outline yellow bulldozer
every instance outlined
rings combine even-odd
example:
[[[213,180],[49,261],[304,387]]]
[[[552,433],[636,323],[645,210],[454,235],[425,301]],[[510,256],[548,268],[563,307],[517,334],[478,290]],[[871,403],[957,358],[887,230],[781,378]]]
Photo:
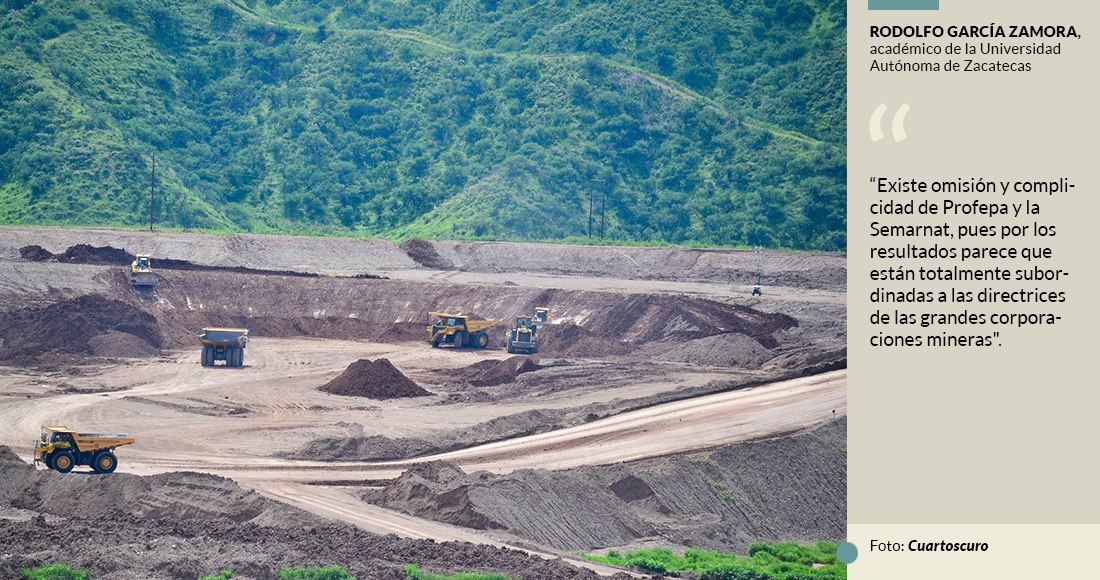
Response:
[[[459,348],[466,346],[477,348],[487,348],[490,342],[487,330],[501,323],[501,320],[492,319],[486,320],[470,320],[468,316],[449,314],[438,312],[431,312],[432,322],[427,328],[429,341],[434,348],[444,344]]]
[[[51,425],[42,427],[40,438],[35,444],[34,453],[34,464],[43,463],[49,468],[62,473],[68,473],[77,465],[91,466],[96,473],[107,474],[114,472],[118,464],[114,451],[116,447],[135,443],[136,439],[122,434],[94,434],[78,433],[64,426]]]
[[[132,286],[139,287],[150,287],[155,286],[160,283],[160,278],[153,272],[151,264],[151,259],[149,255],[137,255],[131,266],[131,275],[130,282]]]

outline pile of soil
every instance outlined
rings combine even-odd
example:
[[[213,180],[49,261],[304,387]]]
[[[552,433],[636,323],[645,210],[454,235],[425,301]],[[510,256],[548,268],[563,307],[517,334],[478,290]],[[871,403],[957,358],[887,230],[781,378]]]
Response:
[[[503,360],[484,360],[460,369],[456,374],[464,379],[473,386],[482,387],[493,386],[514,381],[521,374],[534,371],[540,368],[538,357],[514,356]]]
[[[653,295],[637,294],[627,298],[613,310],[584,324],[587,330],[601,337],[620,337],[625,341],[640,345],[658,340],[691,340],[730,332],[747,335],[768,349],[777,346],[776,333],[798,326],[798,322],[792,317],[779,313],[768,313],[744,306],[680,295]]]
[[[59,262],[85,264],[114,265],[130,265],[136,257],[124,250],[109,246],[97,247],[86,244],[77,244],[67,249],[64,253],[55,256]]]
[[[441,452],[441,448],[421,439],[407,438],[389,438],[381,435],[361,436],[347,437],[324,437],[315,439],[306,443],[299,450],[283,454],[285,458],[318,461],[338,461],[349,460],[378,461],[411,458]]]
[[[502,528],[515,535],[563,550],[586,550],[627,545],[640,540],[721,551],[742,553],[755,541],[840,541],[846,532],[846,419],[839,419],[790,436],[725,446],[703,454],[696,453],[597,467],[583,467],[561,471],[523,470],[492,478],[483,473],[465,474],[457,466],[441,463],[416,466],[380,490],[363,491],[364,499],[388,508],[457,525],[479,529]]]
[[[152,261],[154,270],[213,271],[260,275],[266,275],[315,278],[321,275],[309,272],[282,270],[256,269],[240,266],[219,266],[199,264],[184,260],[153,257]],[[358,278],[378,278],[380,277],[362,273]]]
[[[381,358],[374,361],[361,359],[349,365],[345,371],[328,383],[319,388],[321,391],[337,395],[365,397],[375,399],[388,399],[427,396],[432,394],[423,389],[393,366],[388,359]]]
[[[403,241],[399,247],[413,260],[425,268],[440,270],[446,270],[453,269],[454,265],[440,256],[431,242],[417,238],[410,238]]]
[[[660,349],[656,349],[655,358],[660,360],[710,366],[757,368],[766,361],[774,357],[774,353],[749,336],[729,333],[698,339],[670,347],[662,344]]]
[[[159,349],[145,340],[134,335],[114,330],[109,330],[103,334],[91,337],[88,341],[89,346],[94,356],[109,358],[146,358],[159,356]]]
[[[89,356],[146,356],[159,350],[164,342],[156,318],[124,302],[97,295],[87,295],[39,308],[24,309],[0,314],[0,361],[18,362],[28,360],[45,353],[59,353]]]
[[[467,492],[469,488],[466,473],[455,464],[442,460],[415,465],[389,484],[378,494],[371,494],[377,503],[384,505],[400,505],[409,513],[468,528],[483,530],[505,528],[489,515],[477,510]]]
[[[38,262],[50,260],[54,258],[54,254],[37,245],[30,245],[19,248],[20,257],[25,260]]]
[[[231,568],[235,579],[277,578],[281,569],[302,566],[341,566],[359,578],[405,578],[404,569],[410,563],[439,574],[465,571],[502,573],[511,577],[596,580],[596,573],[516,551],[490,546],[374,535],[349,524],[334,522],[266,498],[221,477],[195,473],[173,473],[144,477],[121,473],[109,475],[63,474],[36,469],[16,457],[6,446],[0,448],[0,537],[4,538],[4,557],[0,558],[0,578],[19,578],[21,569],[62,562],[74,568],[86,569],[93,578],[158,578],[190,580]]]

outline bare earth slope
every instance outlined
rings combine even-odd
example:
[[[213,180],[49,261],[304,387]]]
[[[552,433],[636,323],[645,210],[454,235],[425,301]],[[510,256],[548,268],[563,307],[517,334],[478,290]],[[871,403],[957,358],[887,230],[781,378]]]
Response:
[[[364,498],[387,508],[475,529],[502,529],[526,539],[567,551],[621,546],[654,538],[684,546],[724,551],[743,551],[756,541],[813,541],[844,536],[846,495],[846,422],[842,419],[793,435],[720,447],[710,451],[596,467],[583,467],[557,471],[523,469],[501,477],[485,472],[466,474],[456,465],[443,461],[415,466],[379,490],[365,492]]]

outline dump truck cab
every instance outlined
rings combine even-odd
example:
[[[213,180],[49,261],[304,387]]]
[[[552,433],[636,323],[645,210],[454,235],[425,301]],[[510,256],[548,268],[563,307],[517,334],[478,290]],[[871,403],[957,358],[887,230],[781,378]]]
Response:
[[[120,446],[134,443],[136,439],[123,434],[93,434],[79,433],[62,425],[49,425],[42,428],[39,440],[35,443],[34,454],[34,463],[43,463],[50,469],[63,473],[69,473],[75,466],[82,465],[92,466],[96,473],[112,473],[117,467],[117,458],[114,453],[114,449]]]
[[[513,326],[506,335],[506,349],[509,353],[532,354],[539,352],[540,340],[538,336],[538,321],[537,317],[525,316],[516,316],[514,322]]]
[[[227,367],[243,367],[244,350],[249,339],[249,329],[238,328],[205,327],[199,335],[199,340],[202,345],[201,362],[202,366],[213,366],[216,361],[225,361]]]
[[[134,286],[154,286],[159,284],[160,279],[152,270],[150,255],[137,255],[131,266],[131,284]]]
[[[469,316],[436,312],[428,313],[432,320],[427,328],[429,341],[434,349],[444,344],[458,348],[469,346],[476,348],[486,348],[490,343],[487,329],[499,324],[501,320],[482,320],[470,321]]]

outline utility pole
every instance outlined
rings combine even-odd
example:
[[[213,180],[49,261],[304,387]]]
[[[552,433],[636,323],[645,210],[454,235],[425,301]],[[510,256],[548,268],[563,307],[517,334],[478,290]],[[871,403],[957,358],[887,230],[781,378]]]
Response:
[[[592,237],[593,214],[594,192],[592,182],[589,182],[589,203],[588,226],[588,237],[590,241]]]
[[[155,179],[156,157],[155,152],[152,156],[151,184],[150,195],[150,221],[149,226],[150,232],[154,232],[154,211],[155,189]]]
[[[602,188],[601,209],[601,215],[600,234],[601,242],[604,238],[605,228],[605,219],[606,197],[606,180],[600,179],[601,184]]]

